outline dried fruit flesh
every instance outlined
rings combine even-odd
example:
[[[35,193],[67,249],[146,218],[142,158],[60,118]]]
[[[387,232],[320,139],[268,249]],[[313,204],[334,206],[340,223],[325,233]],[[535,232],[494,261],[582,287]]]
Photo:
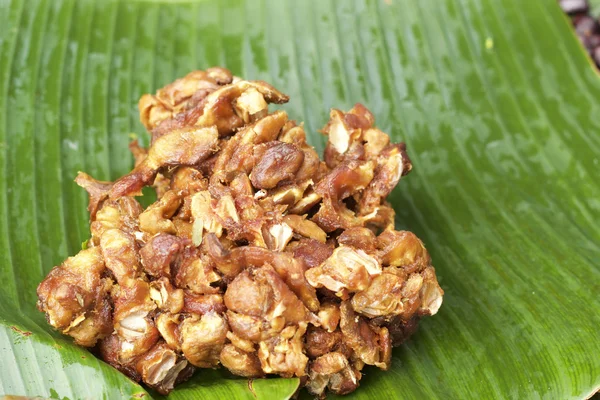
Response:
[[[143,150],[136,141],[130,145],[136,161],[134,170],[113,182],[101,182],[82,172],[75,181],[88,191],[91,239],[88,248],[54,268],[38,287],[38,307],[51,325],[84,346],[96,348],[103,359],[132,378],[166,394],[197,369],[223,367],[240,376],[256,378],[271,374],[301,378],[310,392],[318,396],[349,393],[358,387],[365,364],[386,370],[390,367],[392,347],[400,344],[415,331],[419,318],[437,313],[443,296],[426,248],[412,232],[394,230],[394,211],[385,199],[412,166],[403,143],[393,144],[387,135],[375,127],[375,117],[360,103],[349,111],[332,110],[323,132],[329,136],[323,162],[307,142],[304,129],[281,111],[269,114],[268,104],[286,102],[289,98],[264,82],[242,80],[221,67],[203,71],[195,71],[139,101],[140,117],[152,136],[151,147]],[[154,186],[158,200],[144,210],[135,198],[144,186]]]

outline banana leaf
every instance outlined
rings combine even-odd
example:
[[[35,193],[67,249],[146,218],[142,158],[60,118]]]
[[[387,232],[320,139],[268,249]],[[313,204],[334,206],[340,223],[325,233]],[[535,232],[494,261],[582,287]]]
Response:
[[[79,169],[99,179],[112,180],[129,170],[133,163],[127,148],[131,133],[146,137],[137,115],[136,99],[193,70],[219,65],[250,79],[265,79],[292,97],[284,108],[294,118],[304,122],[313,144],[321,151],[325,140],[317,131],[325,124],[330,107],[348,109],[357,101],[372,109],[380,128],[406,143],[415,168],[389,197],[397,213],[397,228],[414,231],[427,245],[446,295],[439,314],[423,321],[415,337],[393,352],[393,367],[386,372],[367,367],[361,387],[347,399],[387,398],[410,399],[560,399],[589,397],[600,388],[600,81],[555,0],[288,0],[182,0],[178,1],[0,0],[0,312],[0,394],[49,397],[60,399],[157,397],[51,329],[35,306],[37,284],[52,267],[76,252],[89,235],[86,194],[72,182]],[[175,399],[288,399],[299,387],[299,379],[244,380],[219,371],[202,370],[168,397]]]

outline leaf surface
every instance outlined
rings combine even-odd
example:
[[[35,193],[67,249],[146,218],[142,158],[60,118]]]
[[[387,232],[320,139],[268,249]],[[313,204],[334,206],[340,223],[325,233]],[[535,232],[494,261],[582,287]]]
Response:
[[[397,228],[414,231],[427,245],[446,295],[439,314],[423,321],[417,335],[394,352],[393,367],[386,372],[367,367],[360,389],[346,398],[464,399],[585,398],[600,388],[600,229],[600,103],[600,80],[554,0],[437,0],[185,1],[0,0],[0,283],[0,394],[77,399],[155,396],[52,330],[35,307],[37,284],[52,267],[77,251],[88,236],[87,195],[71,181],[80,169],[99,179],[114,180],[133,165],[127,147],[130,132],[146,138],[135,109],[138,98],[193,70],[222,65],[249,79],[265,79],[292,97],[284,107],[294,119],[304,122],[312,143],[322,151],[324,139],[317,131],[325,124],[330,107],[347,109],[359,101],[372,110],[381,129],[406,142],[415,169],[389,197],[397,213]],[[193,379],[172,393],[170,399],[281,399],[291,397],[299,383],[297,379],[244,380],[217,371],[200,371]]]

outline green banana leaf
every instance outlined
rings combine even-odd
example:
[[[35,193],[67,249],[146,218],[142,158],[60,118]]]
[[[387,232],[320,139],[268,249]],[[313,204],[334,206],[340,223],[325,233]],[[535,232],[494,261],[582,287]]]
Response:
[[[600,81],[555,0],[450,0],[178,1],[0,0],[0,317],[0,394],[75,399],[158,398],[51,329],[35,306],[37,285],[50,268],[78,251],[88,235],[87,195],[72,182],[79,169],[99,179],[116,179],[133,165],[127,147],[132,132],[145,139],[135,106],[139,97],[193,70],[219,65],[250,79],[265,79],[292,97],[284,108],[293,117],[304,122],[313,144],[322,151],[324,140],[317,130],[325,124],[330,107],[347,109],[359,101],[373,110],[380,128],[406,143],[415,167],[389,198],[397,211],[397,228],[414,231],[427,245],[446,295],[439,315],[424,320],[411,341],[395,350],[390,372],[367,368],[360,388],[347,399],[561,399],[590,397],[600,385]],[[168,397],[175,399],[288,399],[300,385],[297,379],[244,380],[219,371],[202,370]]]

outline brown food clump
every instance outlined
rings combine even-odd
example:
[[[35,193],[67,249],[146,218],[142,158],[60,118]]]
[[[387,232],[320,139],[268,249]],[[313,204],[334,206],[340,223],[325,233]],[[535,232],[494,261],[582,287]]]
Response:
[[[388,136],[374,126],[374,116],[359,103],[347,113],[334,109],[323,131],[329,137],[323,162],[307,142],[304,128],[281,111],[268,113],[268,103],[285,103],[289,98],[262,81],[245,81],[220,68],[192,72],[151,95],[143,95],[139,104],[141,119],[152,135],[152,145],[144,150],[135,141],[130,147],[136,159],[134,170],[113,182],[100,182],[81,172],[75,181],[88,191],[91,223],[89,247],[55,267],[38,287],[38,305],[50,324],[83,346],[95,347],[103,359],[133,379],[166,394],[197,369],[223,366],[236,375],[255,379],[270,374],[301,378],[312,395],[324,396],[326,390],[340,395],[356,390],[365,364],[386,370],[390,367],[392,347],[400,344],[414,332],[420,317],[437,313],[443,298],[426,248],[412,232],[394,230],[394,211],[385,198],[412,167],[404,143],[393,144]],[[151,185],[156,189],[158,200],[144,210],[135,199],[143,187]]]

